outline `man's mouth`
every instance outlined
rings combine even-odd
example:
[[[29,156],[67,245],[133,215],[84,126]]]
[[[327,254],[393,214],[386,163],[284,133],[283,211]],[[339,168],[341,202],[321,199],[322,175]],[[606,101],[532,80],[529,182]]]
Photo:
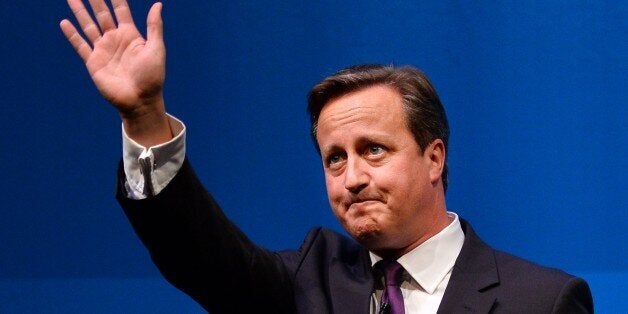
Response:
[[[381,201],[377,199],[359,199],[361,200],[356,200],[349,202],[346,206],[347,210],[356,209],[362,209],[371,205],[378,204],[376,203],[381,203]]]

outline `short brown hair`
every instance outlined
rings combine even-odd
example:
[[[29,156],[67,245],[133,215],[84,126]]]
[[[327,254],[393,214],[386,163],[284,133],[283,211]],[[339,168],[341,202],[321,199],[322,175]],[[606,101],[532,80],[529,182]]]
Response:
[[[441,103],[436,91],[425,74],[417,68],[408,66],[400,67],[367,64],[354,66],[341,70],[326,78],[311,89],[308,95],[308,111],[311,123],[311,135],[317,150],[320,153],[316,136],[318,118],[322,109],[330,100],[364,88],[376,85],[385,85],[395,88],[402,96],[407,125],[422,151],[435,139],[442,139],[446,151],[448,146],[449,128],[444,108]],[[446,162],[442,174],[443,187],[446,191],[448,184],[447,176],[448,170]]]

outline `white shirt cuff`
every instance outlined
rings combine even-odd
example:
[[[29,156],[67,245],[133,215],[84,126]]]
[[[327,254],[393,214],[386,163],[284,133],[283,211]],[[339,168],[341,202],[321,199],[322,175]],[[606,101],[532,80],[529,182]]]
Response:
[[[130,138],[122,126],[123,157],[123,161],[126,178],[125,186],[127,193],[127,197],[134,199],[143,199],[161,192],[174,177],[182,166],[185,156],[185,125],[175,117],[168,115],[170,126],[175,137],[167,142],[154,146],[146,148],[136,142]]]

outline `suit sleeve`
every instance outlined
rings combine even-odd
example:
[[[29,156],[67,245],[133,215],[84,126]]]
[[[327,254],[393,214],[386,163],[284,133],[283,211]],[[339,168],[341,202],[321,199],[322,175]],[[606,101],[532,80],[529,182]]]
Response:
[[[292,277],[278,255],[255,245],[224,215],[215,201],[203,187],[186,159],[178,173],[166,187],[156,196],[141,200],[132,200],[126,197],[124,185],[125,176],[121,165],[119,168],[117,198],[137,234],[149,251],[152,259],[160,271],[168,281],[192,297],[207,310],[213,313],[242,313],[257,312],[294,313],[294,300],[292,286]]]
[[[556,300],[552,313],[560,314],[565,313],[594,313],[591,291],[587,283],[583,280],[581,278],[573,277],[564,285]]]

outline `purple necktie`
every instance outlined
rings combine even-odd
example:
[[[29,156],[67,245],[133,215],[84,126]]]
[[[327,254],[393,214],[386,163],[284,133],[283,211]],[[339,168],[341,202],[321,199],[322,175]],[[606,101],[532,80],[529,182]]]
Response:
[[[380,261],[377,266],[382,268],[385,276],[385,286],[380,303],[380,309],[379,313],[386,314],[405,314],[404,303],[400,286],[402,282],[403,268],[397,261]]]

